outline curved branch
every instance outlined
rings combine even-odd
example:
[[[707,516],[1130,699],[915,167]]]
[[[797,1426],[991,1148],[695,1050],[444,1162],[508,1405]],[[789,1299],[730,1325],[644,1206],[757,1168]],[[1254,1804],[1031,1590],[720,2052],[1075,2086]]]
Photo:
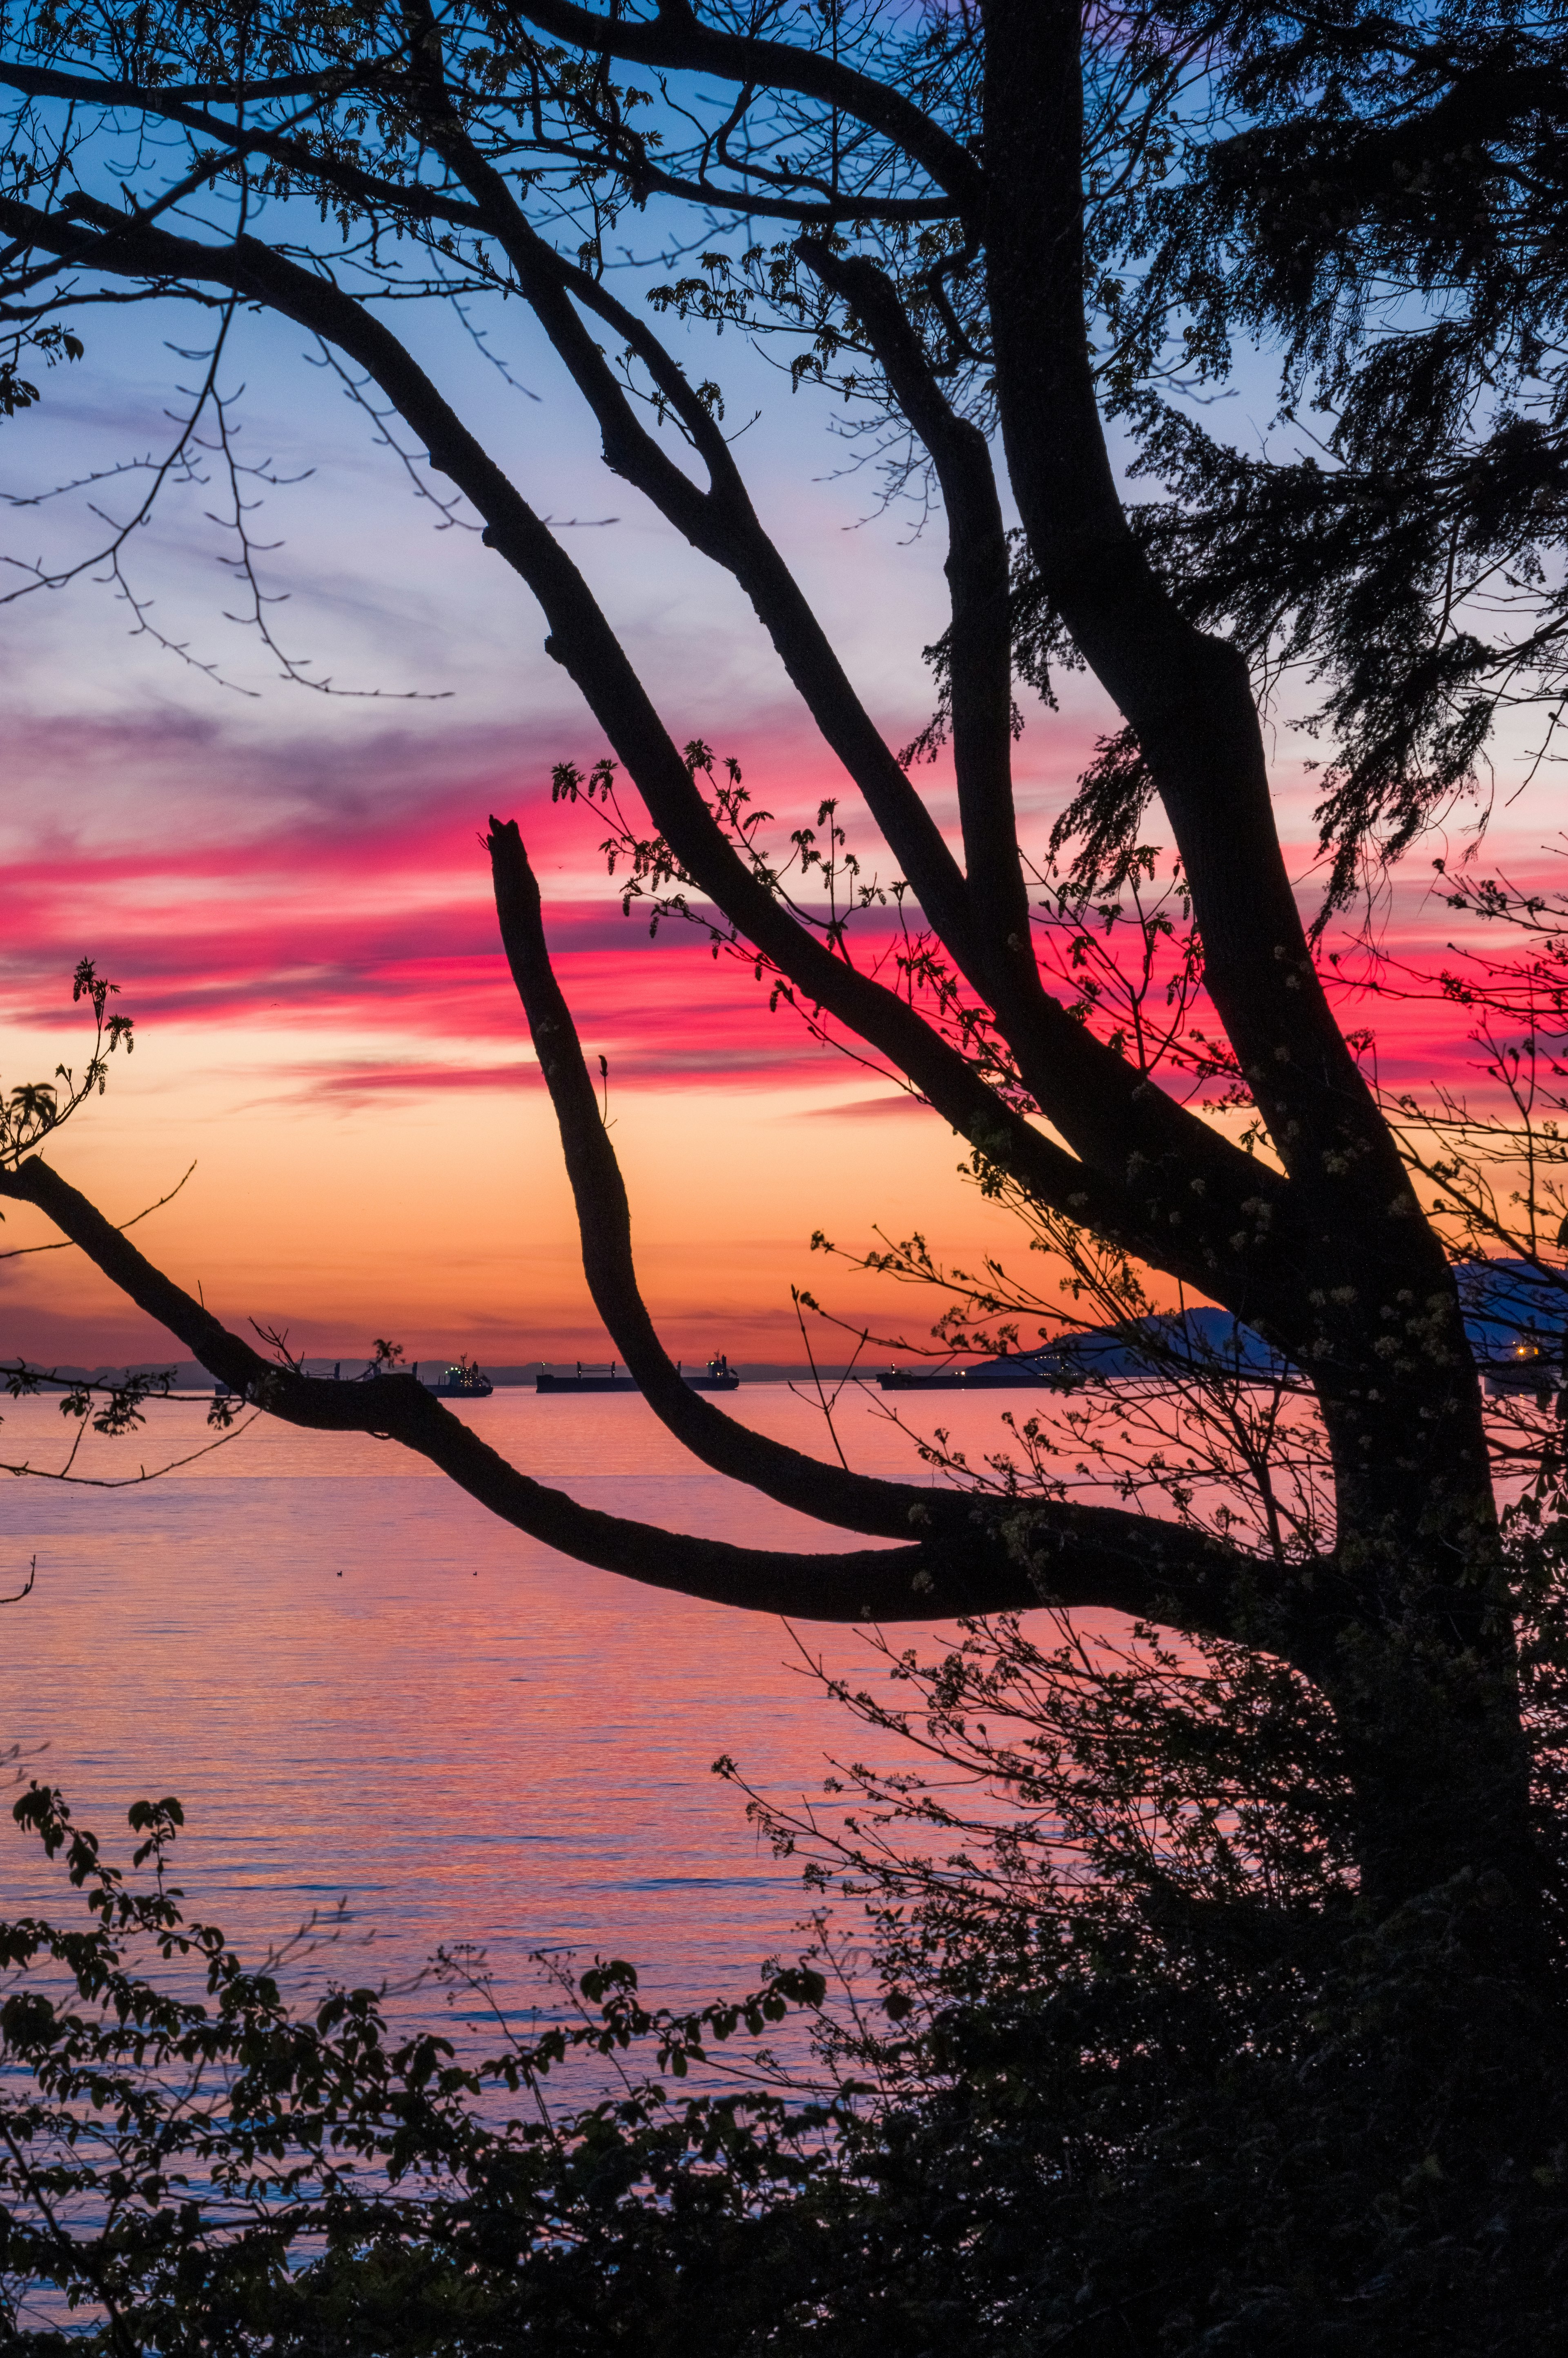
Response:
[[[1064,1135],[1082,1128],[1097,1152],[1079,1161],[1017,1115],[905,1001],[845,963],[799,925],[741,860],[714,819],[614,632],[568,555],[389,329],[331,283],[249,237],[219,248],[134,222],[91,199],[74,198],[67,217],[0,196],[0,226],[27,243],[114,275],[220,284],[294,319],[336,345],[364,368],[485,521],[483,537],[530,586],[551,627],[546,648],[573,677],[684,871],[813,1004],[823,1007],[895,1064],[960,1136],[983,1143],[1038,1199],[1230,1306],[1289,1347],[1300,1318],[1283,1249],[1291,1224],[1289,1189],[1137,1075],[1042,993],[1053,1027],[1051,1071],[1035,1059],[1035,1081]],[[1235,1161],[1253,1207],[1238,1206]]]
[[[36,1553],[31,1560],[27,1581],[19,1591],[0,1598],[0,1606],[15,1604],[25,1600],[34,1588],[36,1578],[37,1560]]]
[[[872,1479],[811,1458],[743,1426],[687,1387],[659,1341],[637,1284],[625,1188],[569,1010],[549,959],[539,892],[515,823],[492,819],[489,843],[502,936],[559,1128],[590,1292],[616,1347],[662,1422],[701,1461],[787,1505],[852,1528],[901,1534],[911,1527],[929,1531],[932,1554],[980,1566],[1002,1584],[1021,1560],[1028,1564],[1038,1599],[1084,1606],[1092,1588],[1124,1612],[1139,1584],[1131,1563],[1148,1549],[1148,1617],[1269,1645],[1314,1675],[1326,1660],[1343,1586],[1325,1560],[1298,1568],[1266,1598],[1264,1567],[1204,1536],[1119,1509],[1035,1498],[989,1499]]]
[[[387,327],[329,281],[249,237],[213,247],[127,218],[93,200],[77,196],[62,216],[0,197],[0,225],[26,243],[117,275],[221,284],[308,327],[362,365],[427,447],[432,466],[451,478],[486,522],[482,536],[531,587],[551,627],[546,648],[573,677],[684,871],[813,1004],[823,1007],[895,1064],[959,1135],[976,1142],[1041,1201],[1231,1307],[1289,1347],[1301,1317],[1289,1261],[1290,1194],[1281,1183],[1147,1084],[1042,992],[1041,1006],[1052,1027],[1051,1059],[1034,1058],[1033,1082],[1065,1135],[1081,1130],[1095,1153],[1077,1160],[1000,1099],[962,1056],[892,990],[852,968],[799,925],[742,862],[716,822],[581,571]],[[1236,1162],[1251,1204],[1267,1209],[1267,1219],[1237,1204]]]
[[[164,1207],[181,1192],[197,1166],[193,1160],[181,1177],[169,1191],[124,1223],[117,1224],[120,1233],[124,1234],[157,1210]],[[68,1240],[58,1240],[52,1243],[11,1249],[0,1253],[0,1261],[67,1249]]]
[[[932,923],[961,968],[981,989],[980,957],[962,874],[928,813],[863,707],[816,616],[754,511],[726,441],[657,338],[587,273],[564,262],[531,226],[503,175],[468,138],[431,51],[416,48],[413,71],[427,107],[422,127],[433,148],[478,201],[464,205],[416,183],[399,185],[265,127],[234,126],[131,83],[110,83],[47,69],[0,65],[0,81],[32,94],[121,104],[160,115],[220,143],[226,154],[261,153],[358,202],[493,235],[513,264],[524,293],[600,423],[607,465],[634,484],[694,546],[732,573],[746,592],[829,746],[856,782]],[[708,467],[713,493],[706,498],[643,427],[613,373],[567,298],[567,292],[624,336],[681,417]]]
[[[914,1528],[932,1528],[955,1540],[974,1530],[969,1499],[857,1475],[756,1433],[689,1389],[664,1349],[641,1295],[632,1247],[630,1210],[622,1176],[602,1120],[573,1019],[548,957],[539,890],[515,822],[492,818],[488,841],[502,939],[557,1119],[577,1214],[586,1276],[596,1307],[622,1357],[661,1421],[701,1461],[795,1509],[848,1528],[903,1538]]]
[[[9,87],[27,97],[52,98],[74,106],[97,105],[157,117],[214,143],[229,159],[260,155],[301,176],[324,181],[356,203],[404,211],[418,219],[473,229],[482,227],[474,207],[451,202],[423,183],[393,181],[267,124],[231,124],[189,102],[189,92],[84,75],[6,59],[0,60],[0,88]],[[376,86],[381,77],[363,63],[350,72],[343,70],[309,79],[301,95],[341,96],[358,79]],[[271,84],[254,90],[245,87],[232,95],[236,105],[271,93]],[[162,211],[170,200],[168,190],[161,193],[156,210]]]
[[[1274,1200],[1256,1162],[1170,1097],[1071,1017],[1044,988],[1031,943],[1031,910],[1019,856],[1011,780],[1011,658],[1008,551],[989,447],[980,429],[954,412],[934,373],[897,290],[884,272],[865,258],[840,256],[822,239],[806,238],[795,249],[819,279],[852,310],[886,375],[892,396],[935,465],[951,535],[946,566],[953,615],[951,675],[954,757],[967,868],[985,965],[983,979],[1003,1034],[1036,1101],[1076,1152],[1096,1167],[1120,1175],[1151,1158],[1179,1157],[1188,1187],[1198,1177],[1229,1232],[1249,1199]],[[1212,1268],[1205,1289],[1226,1300],[1227,1274]]]
[[[1448,1283],[1436,1243],[1417,1238],[1416,1202],[1362,1075],[1336,1024],[1308,947],[1277,830],[1262,735],[1243,651],[1189,623],[1136,542],[1122,508],[1101,420],[1085,311],[1082,16],[1076,0],[991,0],[988,7],[984,106],[988,186],[985,249],[1000,425],[1011,480],[1042,581],[1086,660],[1135,731],[1175,834],[1205,949],[1205,980],[1299,1197],[1299,1284],[1317,1284],[1312,1260],[1350,1206],[1378,1225],[1378,1249],[1414,1250],[1435,1289]]]
[[[351,198],[470,227],[480,226],[470,206],[452,205],[422,183],[390,181],[324,149],[309,147],[270,124],[232,124],[208,112],[202,101],[247,107],[268,99],[297,97],[332,101],[364,84],[378,92],[384,83],[378,59],[358,59],[352,66],[231,85],[154,85],[74,72],[9,59],[0,61],[0,85],[28,96],[152,114],[220,143],[231,155],[262,154],[289,168],[328,181]],[[802,228],[837,222],[922,223],[953,218],[957,207],[947,198],[836,197],[827,191],[801,201],[687,179],[659,166],[643,151],[631,163],[606,154],[604,165],[634,181],[639,195],[665,195],[748,218],[771,219]]]
[[[954,536],[948,571],[954,603],[954,735],[968,881],[855,691],[820,622],[756,514],[729,444],[658,337],[586,271],[566,262],[534,229],[502,177],[464,135],[427,45],[419,71],[432,146],[474,197],[517,273],[521,287],[600,424],[607,465],[642,491],[691,545],[730,571],[745,590],[823,736],[854,780],[932,925],[959,968],[990,1002],[1036,1102],[1084,1161],[1115,1185],[1176,1155],[1184,1162],[1177,1219],[1204,1233],[1206,1253],[1196,1282],[1240,1309],[1233,1238],[1249,1224],[1241,1206],[1272,1192],[1256,1162],[1174,1102],[1070,1016],[1044,990],[1034,957],[1011,789],[1011,653],[1007,545],[989,449],[979,429],[955,415],[935,384],[891,283],[869,262],[840,262],[822,241],[802,241],[798,249],[821,278],[856,302],[911,424],[934,453]],[[592,311],[624,338],[686,427],[710,478],[704,494],[649,434],[573,304]],[[1260,1315],[1255,1285],[1244,1307]]]
[[[634,172],[628,167],[618,167],[633,181],[638,194],[664,195],[747,219],[772,221],[803,228],[834,224],[914,225],[950,220],[959,211],[956,201],[946,198],[849,197],[826,194],[801,202],[757,194],[749,189],[726,189],[703,179],[687,180],[639,157]]]
[[[824,54],[784,43],[716,30],[700,23],[688,0],[663,0],[653,22],[606,15],[568,0],[518,0],[503,13],[535,25],[549,35],[598,55],[676,70],[709,71],[727,81],[791,91],[837,108],[880,132],[925,170],[964,210],[977,209],[984,189],[981,169],[968,150],[899,92]]]
[[[121,1292],[186,1345],[215,1377],[282,1421],[309,1430],[365,1433],[395,1440],[426,1458],[493,1514],[568,1556],[651,1585],[741,1608],[833,1622],[919,1620],[1027,1609],[1043,1603],[1161,1617],[1222,1635],[1235,1626],[1257,1567],[1180,1528],[1117,1509],[1019,1501],[998,1514],[966,1498],[964,1525],[905,1547],[827,1553],[749,1548],[683,1535],[589,1509],[518,1471],[413,1379],[394,1376],[362,1384],[310,1377],[267,1360],[154,1266],[77,1191],[37,1156],[0,1174],[0,1194],[41,1209]]]

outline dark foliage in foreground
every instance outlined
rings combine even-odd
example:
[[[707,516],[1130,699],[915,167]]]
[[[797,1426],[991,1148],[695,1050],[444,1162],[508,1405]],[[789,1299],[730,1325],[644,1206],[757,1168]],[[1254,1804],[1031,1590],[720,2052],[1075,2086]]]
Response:
[[[1301,1676],[1243,1648],[1176,1646],[1146,1628],[1120,1646],[1059,1626],[1054,1650],[1011,1620],[974,1625],[943,1660],[885,1652],[892,1685],[839,1697],[891,1766],[842,1768],[825,1812],[752,1808],[780,1852],[806,1851],[807,1885],[860,1897],[871,1935],[857,1982],[831,1938],[741,2001],[680,2016],[646,2009],[629,1964],[601,1961],[578,1979],[557,2027],[470,2063],[444,2037],[396,2030],[381,1991],[340,1988],[306,2008],[281,1995],[287,1955],[248,1970],[215,1929],[188,1920],[164,1870],[182,1813],[172,1799],[132,1809],[142,1880],[121,1876],[53,1790],[33,1783],[14,1810],[86,1895],[89,1926],[5,1925],[0,2239],[7,2347],[20,2353],[364,2353],[828,2352],[1001,2358],[1038,2352],[1543,2353],[1557,2346],[1568,2261],[1568,2156],[1563,2136],[1564,1484],[1560,1447],[1549,1434],[1540,1480],[1509,1520],[1537,1764],[1536,1853],[1551,1939],[1541,1956],[1493,1970],[1500,1878],[1464,1875],[1380,1920],[1357,1891],[1353,1814],[1334,1719]],[[812,2071],[735,2051],[795,2012],[814,2025]],[[573,2065],[618,2093],[571,2109]]]

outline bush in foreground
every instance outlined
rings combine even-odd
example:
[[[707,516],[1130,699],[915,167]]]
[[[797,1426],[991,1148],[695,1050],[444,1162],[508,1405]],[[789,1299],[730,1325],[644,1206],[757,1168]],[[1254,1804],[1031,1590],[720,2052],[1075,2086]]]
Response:
[[[11,1985],[0,2009],[0,2257],[8,2345],[22,2353],[479,2353],[515,2352],[1010,2358],[1050,2351],[1533,2353],[1556,2349],[1568,2269],[1561,1861],[1563,1490],[1554,1451],[1509,1526],[1535,1758],[1541,1953],[1498,1955],[1497,1926],[1518,1919],[1487,1876],[1463,1876],[1387,1916],[1363,1901],[1337,1724],[1307,1681],[1247,1649],[1180,1645],[1149,1628],[1122,1639],[977,1622],[938,1660],[885,1650],[892,1682],[840,1698],[893,1766],[841,1768],[816,1810],[752,1806],[778,1849],[805,1855],[808,1885],[858,1898],[869,1930],[858,1962],[821,1915],[812,1952],[741,1999],[681,2014],[646,2008],[630,1964],[601,1960],[569,1986],[561,2021],[478,2061],[440,2036],[396,2031],[383,1991],[338,1987],[306,2007],[282,1995],[286,1952],[251,1969],[167,1881],[178,1802],[137,1802],[134,1876],[121,1874],[52,1789],[32,1783],[14,1810],[86,1897],[82,1929],[22,1920],[0,1930]],[[804,2071],[752,2046],[794,2011],[812,2038]],[[615,2092],[572,2101],[572,2066]]]

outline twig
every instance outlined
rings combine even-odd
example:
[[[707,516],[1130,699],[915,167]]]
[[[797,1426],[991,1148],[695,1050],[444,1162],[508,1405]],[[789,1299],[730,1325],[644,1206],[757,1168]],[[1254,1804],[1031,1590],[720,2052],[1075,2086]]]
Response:
[[[0,1605],[10,1605],[23,1600],[31,1591],[35,1583],[37,1564],[36,1553],[31,1560],[28,1574],[24,1587],[13,1595],[0,1598]]]

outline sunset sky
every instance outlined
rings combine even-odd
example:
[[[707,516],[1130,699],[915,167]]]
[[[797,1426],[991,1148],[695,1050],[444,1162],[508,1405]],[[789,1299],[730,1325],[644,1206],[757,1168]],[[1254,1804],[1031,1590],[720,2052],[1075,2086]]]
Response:
[[[255,538],[285,545],[264,560],[280,643],[358,697],[332,699],[279,681],[276,661],[228,620],[243,594],[221,561],[232,546],[205,518],[222,485],[176,486],[134,546],[133,583],[189,663],[138,636],[115,590],[92,579],[0,609],[6,730],[0,829],[7,921],[0,961],[5,1087],[80,1058],[86,1042],[69,975],[84,954],[117,980],[138,1029],[135,1055],[50,1154],[116,1220],[131,1216],[197,1165],[178,1198],[137,1232],[151,1256],[227,1319],[287,1326],[295,1348],[349,1357],[386,1333],[426,1359],[467,1347],[488,1362],[608,1355],[585,1291],[552,1122],[497,941],[480,836],[490,813],[519,818],[546,892],[550,939],[588,1050],[609,1055],[614,1137],[631,1188],[643,1285],[672,1352],[799,1357],[790,1281],[811,1284],[850,1316],[879,1315],[876,1294],[827,1273],[807,1249],[818,1226],[848,1246],[918,1225],[949,1254],[1009,1249],[1008,1228],[956,1176],[959,1142],[859,1067],[815,1045],[742,968],[622,910],[600,860],[598,810],[550,805],[551,763],[604,750],[571,685],[543,653],[541,620],[523,585],[467,531],[440,525],[336,381],[300,358],[297,332],[254,319],[234,361],[243,450],[296,484],[261,485]],[[588,423],[548,359],[506,315],[515,392],[444,328],[429,343],[446,382],[541,509],[579,522],[567,533],[679,740],[697,734],[741,761],[754,795],[788,827],[841,785],[743,600],[599,464]],[[930,709],[921,647],[942,629],[941,529],[913,540],[907,515],[873,516],[877,486],[825,432],[826,408],[726,346],[730,423],[763,412],[740,446],[757,498],[892,741],[906,741]],[[157,449],[189,365],[164,348],[195,334],[189,320],[93,318],[85,363],[48,378],[44,406],[4,428],[0,465],[14,497]],[[0,1262],[1,1353],[89,1363],[164,1354],[168,1344],[69,1251]],[[1022,831],[1038,846],[1109,715],[1090,688],[1070,680],[1059,714],[1033,713],[1020,752]],[[124,514],[139,478],[124,477],[5,518],[3,547],[19,559],[92,552],[90,500]],[[1426,895],[1427,851],[1413,860],[1400,924],[1417,946],[1452,929]],[[1281,735],[1278,771],[1292,841],[1310,835],[1300,741]],[[1411,1013],[1390,1030],[1390,1053],[1416,1071],[1450,1039]],[[1501,847],[1532,866],[1551,816],[1541,798],[1508,815]],[[904,1300],[879,1314],[920,1332],[936,1306]],[[14,1213],[0,1243],[43,1242],[44,1226]],[[952,817],[942,768],[921,773],[945,823]]]

